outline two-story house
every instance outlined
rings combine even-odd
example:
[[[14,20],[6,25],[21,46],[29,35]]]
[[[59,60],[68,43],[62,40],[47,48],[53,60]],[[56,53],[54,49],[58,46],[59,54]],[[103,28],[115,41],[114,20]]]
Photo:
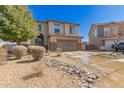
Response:
[[[103,23],[93,24],[90,29],[89,36],[89,44],[95,45],[95,48],[98,49],[102,49],[102,48],[106,50],[112,50],[112,45],[116,43],[124,41],[124,22],[111,22],[109,23]]]
[[[60,22],[52,20],[47,20],[49,21],[43,22],[41,21],[37,22],[38,28],[38,30],[40,34],[33,43],[35,44],[42,45],[46,47],[50,50],[56,50],[56,48],[61,48],[65,51],[70,51],[81,50],[82,36],[78,36],[78,28],[79,24],[69,23],[71,22]]]

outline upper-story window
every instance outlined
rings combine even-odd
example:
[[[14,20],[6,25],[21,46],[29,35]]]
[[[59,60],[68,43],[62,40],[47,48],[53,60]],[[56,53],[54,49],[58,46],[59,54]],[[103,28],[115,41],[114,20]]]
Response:
[[[110,35],[110,31],[109,27],[104,27],[104,37],[109,37]]]
[[[42,29],[42,25],[38,25],[38,31],[40,31],[41,33]]]
[[[70,25],[70,29],[69,32],[70,34],[74,34],[74,26],[72,25]]]
[[[58,24],[54,26],[54,32],[56,33],[60,33],[60,28],[62,27]]]
[[[98,33],[96,28],[94,31],[94,37],[98,36]]]

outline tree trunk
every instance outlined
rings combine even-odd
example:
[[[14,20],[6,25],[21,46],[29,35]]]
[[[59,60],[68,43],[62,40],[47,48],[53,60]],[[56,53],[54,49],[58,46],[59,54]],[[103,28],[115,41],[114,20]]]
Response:
[[[20,40],[16,40],[17,45],[20,45],[21,43],[21,41]]]

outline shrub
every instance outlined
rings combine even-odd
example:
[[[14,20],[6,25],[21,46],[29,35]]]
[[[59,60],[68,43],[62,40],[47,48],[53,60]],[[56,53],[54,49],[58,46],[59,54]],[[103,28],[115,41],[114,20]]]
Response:
[[[40,76],[44,73],[43,72],[46,68],[47,67],[43,61],[45,60],[42,60],[40,61],[31,68],[33,69],[35,73],[37,73],[38,76]]]
[[[26,55],[27,51],[27,48],[25,46],[21,45],[17,45],[13,47],[13,52],[12,50],[13,53],[16,57],[16,59],[20,59],[21,57]]]
[[[47,50],[43,47],[39,46],[29,46],[28,48],[29,54],[31,54],[35,61],[36,60],[37,61],[41,59],[46,51]]]
[[[5,64],[7,60],[7,55],[6,51],[5,46],[0,46],[0,65]]]
[[[5,45],[0,45],[0,65],[5,64],[7,60],[7,53],[5,47]]]
[[[56,48],[57,56],[61,56],[62,52],[62,48],[57,48],[57,50]]]
[[[30,45],[29,47],[28,45],[27,52],[27,53],[32,54],[32,49],[34,46],[35,45]]]

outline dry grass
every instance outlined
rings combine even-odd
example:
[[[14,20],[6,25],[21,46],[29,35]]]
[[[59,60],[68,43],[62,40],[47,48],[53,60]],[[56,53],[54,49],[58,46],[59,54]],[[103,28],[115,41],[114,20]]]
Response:
[[[75,77],[66,74],[62,71],[57,71],[57,69],[56,68],[46,67],[45,68],[44,64],[37,62],[39,61],[34,61],[32,57],[28,55],[28,56],[23,57],[22,59],[16,60],[10,60],[6,65],[0,66],[0,87],[7,87],[28,88],[26,87],[33,88],[66,88],[75,88],[79,87],[79,85],[76,81],[75,84],[73,81]],[[56,53],[50,53],[48,57],[47,54],[45,57],[49,59],[54,59],[62,61],[68,64],[74,65],[79,67],[80,65],[83,69],[83,67],[87,67],[80,62],[74,60],[69,58],[68,56],[63,53],[62,54],[61,56],[57,57],[55,57]],[[40,71],[40,75],[39,77],[39,73]],[[93,70],[92,68],[91,71]],[[33,70],[32,68],[33,66]],[[95,72],[95,69],[94,70]]]
[[[39,67],[38,62],[33,61],[30,57],[27,56],[23,58],[18,60],[13,60],[9,61],[6,65],[0,66],[0,87],[12,87],[10,88],[14,87],[23,88],[29,87],[36,88],[43,88],[41,87],[45,88],[45,87],[49,88],[54,87],[52,88],[67,87],[65,88],[74,87],[79,87],[78,84],[75,83],[74,85],[73,81],[72,83],[73,77],[69,75],[64,75],[66,74],[62,71],[57,71],[57,69],[56,68],[52,68],[46,67],[43,71],[40,77],[39,78],[39,73],[37,71],[40,69],[36,70],[35,70],[31,68],[38,65]]]

